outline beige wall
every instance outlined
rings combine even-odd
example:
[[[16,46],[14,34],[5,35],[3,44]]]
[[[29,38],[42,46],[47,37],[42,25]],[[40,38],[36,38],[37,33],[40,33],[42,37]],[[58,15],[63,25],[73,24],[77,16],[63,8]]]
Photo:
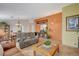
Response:
[[[66,31],[66,17],[69,16],[75,15],[79,14],[79,4],[72,4],[68,6],[67,6],[62,9],[63,16],[62,23],[62,44],[75,47],[78,47],[78,36],[76,32],[72,31]]]

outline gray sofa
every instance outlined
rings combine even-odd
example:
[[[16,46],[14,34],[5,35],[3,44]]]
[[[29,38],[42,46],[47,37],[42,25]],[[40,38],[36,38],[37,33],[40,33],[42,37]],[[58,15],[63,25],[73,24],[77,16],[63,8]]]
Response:
[[[29,46],[38,42],[38,37],[35,32],[32,32],[28,33],[21,33],[19,43],[21,49]]]

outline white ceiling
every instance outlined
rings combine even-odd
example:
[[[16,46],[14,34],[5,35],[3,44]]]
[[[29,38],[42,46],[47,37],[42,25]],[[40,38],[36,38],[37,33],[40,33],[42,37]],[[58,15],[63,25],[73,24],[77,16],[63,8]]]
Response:
[[[44,16],[50,15],[56,12],[61,11],[62,11],[62,7],[69,5],[67,2],[67,4],[65,3],[0,3],[0,19],[4,20],[5,18],[5,20],[9,19],[10,20],[14,19],[18,19],[18,17],[21,19],[29,19],[27,20],[32,19],[33,19]]]

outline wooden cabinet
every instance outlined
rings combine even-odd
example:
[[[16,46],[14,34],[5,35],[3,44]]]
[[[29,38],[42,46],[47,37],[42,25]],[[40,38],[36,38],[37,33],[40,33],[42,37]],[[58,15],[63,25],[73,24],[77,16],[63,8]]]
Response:
[[[40,24],[38,24],[36,23],[35,27],[35,31],[38,32],[40,32]]]
[[[48,17],[48,25],[49,29],[52,39],[54,39],[61,40],[62,28],[62,13],[58,13],[56,14],[51,15],[53,16]]]
[[[48,20],[48,19],[44,17],[44,18],[35,19],[35,23],[36,23],[35,27],[35,31],[38,32],[40,32],[41,28],[41,24],[43,23],[47,24]]]
[[[56,41],[59,42],[59,46],[61,49],[62,39],[62,13],[60,13],[62,12],[58,13],[45,17],[38,19],[38,20],[42,21],[40,20],[46,19],[47,20],[49,35],[50,33],[51,39],[52,41]],[[40,30],[38,29],[40,29],[39,26],[36,25],[36,29]]]
[[[38,33],[40,30],[40,24],[39,23],[43,22],[47,22],[48,29],[50,33],[51,37],[52,40],[56,39],[54,40],[58,39],[56,40],[61,40],[61,35],[62,37],[61,33],[62,35],[62,13],[60,12],[61,13],[57,13],[46,17],[40,18],[35,20],[36,24],[36,27],[35,28]]]

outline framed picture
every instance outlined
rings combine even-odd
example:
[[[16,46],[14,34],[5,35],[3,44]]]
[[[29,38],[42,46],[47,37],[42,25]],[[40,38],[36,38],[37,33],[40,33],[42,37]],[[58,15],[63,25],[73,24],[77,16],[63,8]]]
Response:
[[[79,30],[79,15],[75,15],[77,16],[70,16],[66,17],[66,30],[71,30],[72,31]]]

